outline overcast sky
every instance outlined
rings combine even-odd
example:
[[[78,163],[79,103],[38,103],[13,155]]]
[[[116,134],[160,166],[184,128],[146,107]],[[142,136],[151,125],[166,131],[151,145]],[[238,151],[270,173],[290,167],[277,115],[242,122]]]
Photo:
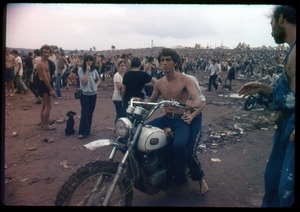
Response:
[[[204,47],[208,45],[213,48],[223,45],[233,49],[240,42],[248,44],[252,47],[270,46],[277,47],[271,34],[270,17],[274,5],[193,5],[189,4],[171,5],[159,4],[155,5],[137,4],[22,4],[7,4],[6,35],[6,46],[12,48],[40,48],[43,44],[55,45],[66,50],[88,50],[94,47],[98,50],[109,50],[113,44],[117,49],[138,48],[145,48],[155,46],[173,47],[179,45],[193,48],[197,43]]]

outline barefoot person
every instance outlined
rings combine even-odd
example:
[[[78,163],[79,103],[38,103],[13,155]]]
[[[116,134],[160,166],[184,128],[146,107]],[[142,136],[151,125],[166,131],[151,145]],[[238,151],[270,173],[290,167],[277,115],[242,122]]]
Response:
[[[178,102],[189,104],[191,106],[201,106],[202,102],[194,85],[194,82],[191,78],[176,71],[181,63],[181,58],[177,52],[171,49],[162,49],[162,50],[158,57],[158,60],[165,76],[160,79],[155,83],[152,95],[149,99],[150,102],[156,102],[161,97],[166,100],[170,100],[174,99]],[[188,161],[188,150],[187,146],[189,141],[190,131],[189,123],[183,119],[188,117],[183,117],[186,111],[180,110],[171,106],[164,106],[165,115],[157,118],[149,122],[148,124],[161,128],[169,127],[172,129],[174,137],[172,148],[174,159],[175,171],[174,175],[175,179],[175,185],[180,186],[186,184],[187,180],[185,175],[186,165]],[[203,188],[200,187],[201,191],[199,192],[203,193]]]
[[[49,120],[51,108],[51,100],[50,96],[55,97],[56,97],[55,91],[54,90],[52,86],[52,74],[53,76],[55,70],[55,66],[53,62],[49,60],[49,57],[51,53],[51,48],[47,45],[43,45],[40,50],[41,52],[42,57],[37,64],[36,67],[39,79],[39,85],[37,86],[37,90],[39,94],[40,97],[42,97],[42,104],[40,116],[41,120],[41,129],[48,130],[55,130],[54,126],[49,125]]]
[[[262,207],[290,207],[295,204],[294,200],[295,178],[295,98],[296,88],[295,84],[296,64],[296,9],[290,6],[276,6],[271,20],[272,34],[276,43],[279,44],[287,43],[289,45],[290,49],[284,61],[284,71],[276,82],[275,87],[258,82],[249,82],[243,85],[238,91],[239,95],[248,95],[261,92],[265,95],[272,96],[273,100],[272,105],[272,109],[281,112],[280,117],[276,120],[277,128],[274,134],[273,143],[273,147],[267,163],[264,175],[265,189],[265,194],[262,203]]]

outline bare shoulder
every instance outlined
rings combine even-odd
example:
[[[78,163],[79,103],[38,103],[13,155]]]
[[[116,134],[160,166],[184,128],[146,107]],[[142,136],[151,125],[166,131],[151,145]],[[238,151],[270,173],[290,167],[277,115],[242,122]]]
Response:
[[[163,78],[158,79],[155,84],[156,86],[160,86],[164,84],[165,78],[166,77],[161,77]]]
[[[193,83],[193,79],[191,78],[194,76],[190,76],[186,74],[182,74],[182,76],[181,76],[183,80],[185,83],[186,84],[188,84]]]
[[[44,68],[44,64],[42,60],[38,60],[36,64],[36,68],[39,70]]]

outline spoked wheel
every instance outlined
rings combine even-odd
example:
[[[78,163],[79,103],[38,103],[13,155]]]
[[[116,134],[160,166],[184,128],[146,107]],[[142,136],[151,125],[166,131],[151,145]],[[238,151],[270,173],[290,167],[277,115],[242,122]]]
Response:
[[[246,100],[244,106],[245,110],[251,110],[254,106],[256,101],[254,96],[252,95],[250,95]]]
[[[103,202],[109,188],[112,183],[115,174],[118,167],[112,163],[104,161],[97,161],[88,164],[80,169],[75,173],[69,177],[58,193],[55,203],[56,206],[103,206]],[[133,197],[133,190],[129,180],[124,177],[116,186],[109,201],[108,206],[131,206]]]
[[[272,98],[269,99],[265,98],[264,101],[264,106],[268,109],[270,109],[272,106]]]

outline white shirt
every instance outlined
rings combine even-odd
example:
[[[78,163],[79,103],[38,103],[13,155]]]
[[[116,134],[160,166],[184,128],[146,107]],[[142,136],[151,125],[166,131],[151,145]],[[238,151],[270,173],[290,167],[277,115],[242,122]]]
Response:
[[[116,83],[116,82],[120,82],[122,85],[122,81],[123,77],[120,74],[119,72],[116,72],[113,79],[114,85],[114,90],[112,98],[113,101],[122,101],[121,91],[119,90],[118,89]]]
[[[269,74],[262,78],[263,80],[267,80],[268,79],[269,80],[269,84],[271,87],[275,86],[276,81],[280,78],[279,77],[278,75],[273,73],[271,77]]]
[[[17,56],[15,59],[15,63],[14,70],[16,76],[17,72],[19,76],[22,76],[23,74],[23,65],[22,60],[20,56]],[[19,68],[20,65],[20,70]]]

